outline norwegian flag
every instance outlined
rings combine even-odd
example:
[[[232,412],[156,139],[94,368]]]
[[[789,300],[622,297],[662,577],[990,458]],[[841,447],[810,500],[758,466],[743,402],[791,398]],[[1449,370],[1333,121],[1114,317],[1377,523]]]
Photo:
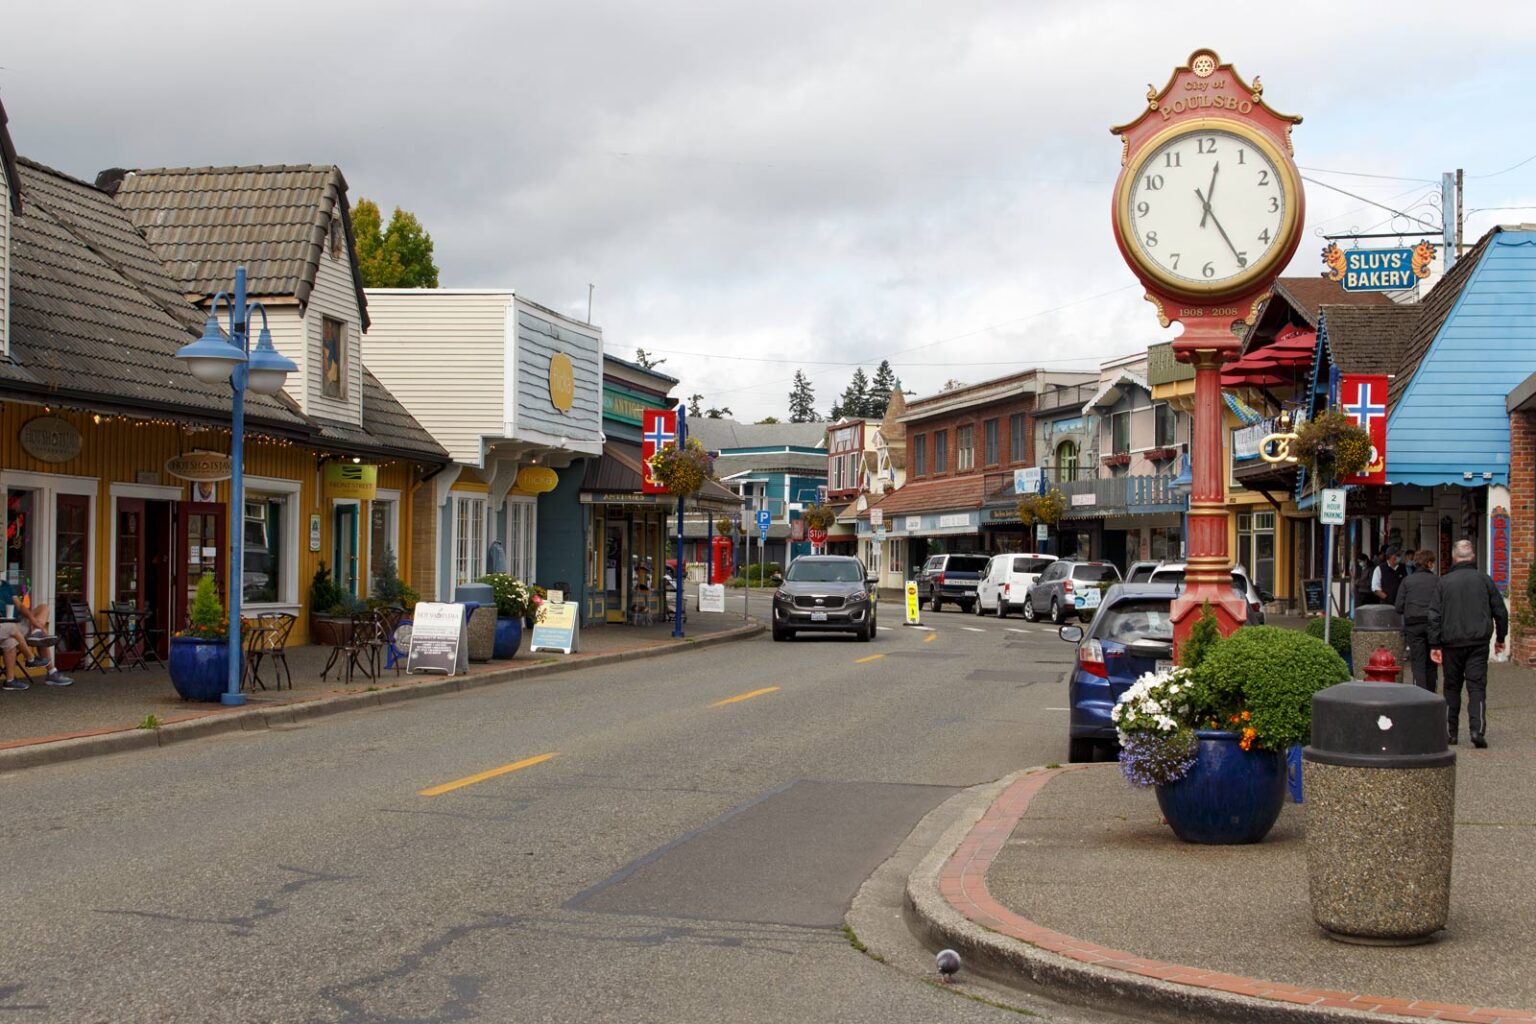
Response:
[[[666,494],[666,488],[652,477],[650,460],[658,452],[677,443],[677,414],[675,410],[646,409],[643,414],[642,457],[642,491],[647,494]]]
[[[1372,458],[1365,471],[1351,476],[1340,483],[1386,485],[1388,376],[1381,375],[1344,374],[1340,378],[1341,407],[1345,413],[1371,436]]]

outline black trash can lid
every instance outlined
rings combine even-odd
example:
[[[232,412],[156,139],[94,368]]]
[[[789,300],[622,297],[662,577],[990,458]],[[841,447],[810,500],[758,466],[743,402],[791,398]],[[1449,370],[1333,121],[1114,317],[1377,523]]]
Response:
[[[494,592],[490,584],[474,583],[463,583],[456,586],[454,593],[454,603],[471,602],[476,602],[480,604],[493,604],[495,600]]]
[[[1354,626],[1355,630],[1399,630],[1402,626],[1402,620],[1394,606],[1387,604],[1373,604],[1358,607],[1355,613]]]
[[[1415,768],[1440,767],[1454,763],[1455,755],[1448,745],[1446,703],[1440,695],[1414,685],[1355,681],[1330,686],[1314,695],[1310,745],[1303,750],[1305,759],[1324,764],[1380,768]]]

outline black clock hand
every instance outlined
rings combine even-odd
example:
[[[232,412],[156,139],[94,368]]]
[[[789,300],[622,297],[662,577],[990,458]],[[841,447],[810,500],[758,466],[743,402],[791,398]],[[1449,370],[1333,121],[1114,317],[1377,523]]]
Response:
[[[1246,265],[1244,260],[1237,250],[1212,210],[1209,202],[1202,194],[1198,188],[1194,191],[1204,207],[1204,212],[1216,226],[1222,237],[1227,243],[1240,267]]]
[[[1210,213],[1210,204],[1214,198],[1214,189],[1219,169],[1219,161],[1214,164],[1211,180],[1204,200],[1205,206],[1200,225],[1203,229],[1206,223],[1206,218]]]

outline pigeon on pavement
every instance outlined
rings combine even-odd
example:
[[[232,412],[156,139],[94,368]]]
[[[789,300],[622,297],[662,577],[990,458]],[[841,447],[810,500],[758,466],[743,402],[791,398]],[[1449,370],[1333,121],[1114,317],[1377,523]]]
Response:
[[[952,982],[952,977],[961,969],[961,958],[953,949],[944,949],[936,955],[936,966],[941,975],[943,983],[948,984]]]

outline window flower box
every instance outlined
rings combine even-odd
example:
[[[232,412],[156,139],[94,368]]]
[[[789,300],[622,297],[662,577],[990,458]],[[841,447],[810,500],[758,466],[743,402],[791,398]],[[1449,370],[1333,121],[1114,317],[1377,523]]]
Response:
[[[1106,455],[1102,457],[1102,463],[1106,466],[1112,467],[1123,466],[1128,466],[1131,460],[1130,454],[1122,452]]]
[[[1178,447],[1169,446],[1151,449],[1145,453],[1145,457],[1150,461],[1157,462],[1168,461],[1177,457],[1179,453]]]

